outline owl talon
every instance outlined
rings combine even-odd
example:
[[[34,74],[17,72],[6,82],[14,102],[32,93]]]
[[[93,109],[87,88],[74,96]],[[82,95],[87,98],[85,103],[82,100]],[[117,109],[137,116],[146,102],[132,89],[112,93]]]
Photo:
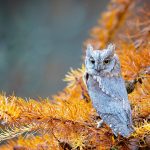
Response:
[[[97,122],[97,128],[100,128],[102,125],[103,124],[103,120],[101,120]]]

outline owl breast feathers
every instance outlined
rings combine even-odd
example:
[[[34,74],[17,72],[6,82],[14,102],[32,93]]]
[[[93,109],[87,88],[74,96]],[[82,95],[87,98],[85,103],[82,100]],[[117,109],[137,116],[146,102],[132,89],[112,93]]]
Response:
[[[133,132],[132,123],[131,110],[125,85],[124,81],[121,76],[120,63],[118,58],[116,54],[115,53],[115,47],[113,44],[109,44],[107,48],[102,50],[93,50],[93,47],[90,45],[88,45],[86,53],[85,64],[86,69],[85,80],[87,86],[88,92],[92,101],[94,107],[104,122],[108,125],[109,125],[113,132],[116,136],[119,134],[125,137],[127,137]]]

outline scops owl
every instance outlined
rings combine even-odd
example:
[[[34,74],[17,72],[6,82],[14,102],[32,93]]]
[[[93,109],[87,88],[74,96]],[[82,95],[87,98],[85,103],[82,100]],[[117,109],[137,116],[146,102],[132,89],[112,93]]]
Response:
[[[131,108],[128,99],[127,91],[126,90],[124,81],[121,75],[121,71],[119,59],[115,53],[115,45],[113,44],[109,44],[106,49],[100,50],[93,50],[93,47],[90,45],[87,46],[85,62],[86,72],[85,76],[85,80],[89,95],[92,101],[93,105],[97,112],[105,123],[110,126],[113,132],[117,137],[118,133],[124,137],[128,137],[133,131],[132,122],[131,112]]]

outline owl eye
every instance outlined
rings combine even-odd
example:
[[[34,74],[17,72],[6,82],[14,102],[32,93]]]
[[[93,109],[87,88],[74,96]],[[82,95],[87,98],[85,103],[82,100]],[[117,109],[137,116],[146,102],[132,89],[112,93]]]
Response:
[[[92,64],[95,64],[95,61],[91,56],[90,59],[89,59]]]
[[[104,62],[104,64],[106,64],[110,63],[111,60],[109,59],[105,59]]]

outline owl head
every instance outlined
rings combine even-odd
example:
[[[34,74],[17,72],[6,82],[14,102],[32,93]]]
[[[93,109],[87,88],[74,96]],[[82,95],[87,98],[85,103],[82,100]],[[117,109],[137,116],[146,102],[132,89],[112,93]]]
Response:
[[[116,68],[117,70],[115,71],[118,71],[117,67],[119,63],[118,57],[116,56],[115,51],[115,45],[113,44],[109,44],[106,49],[100,50],[93,50],[93,49],[92,45],[88,45],[87,47],[86,54],[85,63],[86,69],[89,74],[96,75],[107,73],[111,73],[113,70],[114,72]]]

